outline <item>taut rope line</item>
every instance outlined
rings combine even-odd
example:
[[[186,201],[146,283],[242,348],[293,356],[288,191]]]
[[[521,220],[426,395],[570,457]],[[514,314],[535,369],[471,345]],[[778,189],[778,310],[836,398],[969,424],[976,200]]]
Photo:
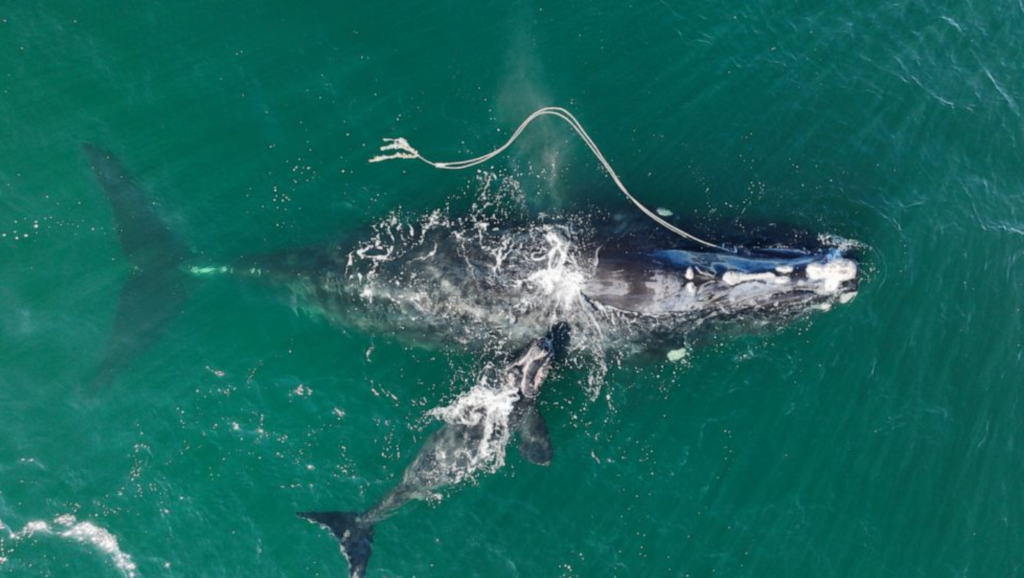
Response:
[[[523,121],[509,139],[500,147],[484,155],[467,160],[447,162],[435,162],[424,157],[403,138],[383,138],[385,143],[380,149],[382,153],[368,160],[372,163],[395,159],[417,159],[438,169],[453,170],[463,170],[486,162],[505,151],[521,134],[530,123],[541,116],[550,115],[565,120],[590,149],[608,173],[623,194],[639,209],[647,216],[665,228],[680,236],[714,249],[727,250],[723,247],[697,237],[671,224],[645,206],[628,191],[617,174],[580,123],[568,110],[560,107],[545,107],[534,112]]]

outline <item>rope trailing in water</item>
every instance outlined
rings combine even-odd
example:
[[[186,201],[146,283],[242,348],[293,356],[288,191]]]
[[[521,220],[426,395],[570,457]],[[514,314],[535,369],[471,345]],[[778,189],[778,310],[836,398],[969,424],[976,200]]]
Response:
[[[447,162],[435,162],[424,157],[403,138],[383,138],[385,144],[380,147],[381,154],[369,159],[370,164],[395,159],[417,159],[438,169],[453,170],[462,170],[485,163],[509,148],[531,122],[542,116],[551,115],[566,121],[590,149],[608,173],[620,190],[640,211],[663,227],[676,234],[711,248],[728,251],[723,247],[697,237],[671,224],[645,206],[629,192],[617,174],[580,123],[568,110],[560,107],[545,107],[534,112],[523,121],[505,144],[487,154],[467,160]]]

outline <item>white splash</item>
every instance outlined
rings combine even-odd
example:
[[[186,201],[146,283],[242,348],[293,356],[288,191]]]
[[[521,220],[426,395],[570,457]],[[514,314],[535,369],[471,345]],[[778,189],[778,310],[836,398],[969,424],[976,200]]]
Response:
[[[344,272],[326,289],[346,294],[367,305],[377,304],[390,310],[389,319],[406,316],[418,323],[433,324],[450,323],[459,342],[477,339],[492,341],[533,339],[555,322],[566,321],[579,329],[573,339],[572,350],[604,355],[602,328],[582,291],[598,262],[591,237],[593,230],[585,216],[572,216],[568,220],[528,219],[525,196],[518,182],[482,171],[472,195],[472,205],[467,215],[454,217],[450,205],[414,219],[397,210],[373,225],[373,232],[354,250],[339,258]],[[316,300],[311,287],[305,299]],[[501,327],[500,335],[491,331]]]
[[[479,444],[464,456],[466,465],[464,471],[457,472],[459,482],[478,472],[492,473],[504,466],[505,454],[511,433],[510,428],[510,419],[516,402],[520,396],[516,389],[497,389],[485,378],[468,391],[459,396],[454,403],[447,406],[430,410],[426,415],[442,420],[448,424],[483,428]]]
[[[531,285],[538,288],[544,296],[551,297],[564,308],[568,308],[578,302],[586,281],[584,274],[571,261],[570,250],[571,246],[569,242],[553,231],[548,231],[544,237],[550,248],[546,255],[534,259],[542,261],[546,260],[547,267],[533,273],[526,279]]]
[[[838,250],[840,254],[844,254],[852,250],[862,250],[867,249],[867,245],[859,241],[851,239],[847,239],[838,235],[832,234],[819,234],[818,237],[819,242],[828,247],[832,247]]]
[[[126,578],[134,578],[137,574],[137,567],[130,555],[121,550],[117,538],[107,530],[89,521],[78,522],[73,514],[65,514],[55,518],[51,523],[41,520],[34,520],[29,522],[19,531],[15,531],[0,521],[0,530],[6,530],[9,538],[15,541],[20,541],[37,534],[54,536],[75,541],[81,544],[87,544],[105,554]],[[5,558],[0,563],[6,562]]]

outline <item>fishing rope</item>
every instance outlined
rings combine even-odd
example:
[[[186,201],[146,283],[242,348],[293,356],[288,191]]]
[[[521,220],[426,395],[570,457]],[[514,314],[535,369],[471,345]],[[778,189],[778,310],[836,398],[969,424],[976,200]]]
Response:
[[[467,160],[447,162],[437,162],[429,160],[423,156],[404,138],[383,138],[385,144],[380,147],[381,154],[369,159],[370,164],[395,159],[417,159],[438,169],[451,170],[462,170],[485,163],[509,148],[531,122],[542,116],[549,115],[565,120],[590,149],[624,195],[642,212],[661,226],[678,235],[711,248],[728,251],[728,249],[697,237],[671,224],[644,205],[629,192],[617,174],[580,123],[568,110],[560,107],[544,107],[529,115],[519,126],[505,144],[487,154]]]

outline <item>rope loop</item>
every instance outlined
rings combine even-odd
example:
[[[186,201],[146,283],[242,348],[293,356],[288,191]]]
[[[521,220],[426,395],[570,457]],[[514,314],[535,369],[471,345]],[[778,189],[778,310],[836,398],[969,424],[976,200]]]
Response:
[[[622,193],[644,214],[666,229],[682,237],[696,242],[713,249],[728,251],[725,247],[710,242],[695,236],[671,224],[644,205],[629,192],[615,171],[578,120],[566,109],[559,107],[544,107],[529,115],[503,145],[492,151],[481,156],[460,161],[442,162],[431,161],[424,157],[403,138],[383,138],[385,144],[380,147],[381,154],[369,159],[370,164],[395,159],[417,159],[437,169],[450,170],[462,170],[485,163],[503,152],[512,145],[530,123],[542,116],[550,115],[565,120],[584,142],[602,165]]]

